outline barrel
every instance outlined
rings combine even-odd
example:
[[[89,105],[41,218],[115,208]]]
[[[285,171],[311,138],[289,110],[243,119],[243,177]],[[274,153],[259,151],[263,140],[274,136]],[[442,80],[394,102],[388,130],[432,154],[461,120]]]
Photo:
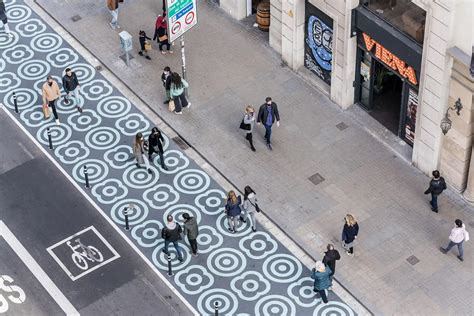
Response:
[[[269,31],[270,19],[270,3],[268,2],[262,2],[258,4],[257,9],[257,13],[256,18],[258,26],[260,30],[268,32]]]

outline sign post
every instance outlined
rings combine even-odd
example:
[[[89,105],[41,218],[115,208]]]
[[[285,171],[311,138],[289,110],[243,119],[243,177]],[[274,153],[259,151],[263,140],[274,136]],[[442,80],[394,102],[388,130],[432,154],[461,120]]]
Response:
[[[130,66],[129,63],[130,58],[129,53],[132,49],[133,48],[132,43],[132,37],[128,32],[124,31],[123,31],[119,33],[120,39],[120,43],[122,51],[124,51],[124,52],[126,56],[126,62],[127,66]]]

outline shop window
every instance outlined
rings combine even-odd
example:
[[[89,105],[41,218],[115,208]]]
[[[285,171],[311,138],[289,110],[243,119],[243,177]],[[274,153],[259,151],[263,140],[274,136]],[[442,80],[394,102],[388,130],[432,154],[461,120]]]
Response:
[[[421,45],[423,44],[426,16],[426,12],[415,4],[410,0],[361,0],[363,5],[389,23],[412,38]]]

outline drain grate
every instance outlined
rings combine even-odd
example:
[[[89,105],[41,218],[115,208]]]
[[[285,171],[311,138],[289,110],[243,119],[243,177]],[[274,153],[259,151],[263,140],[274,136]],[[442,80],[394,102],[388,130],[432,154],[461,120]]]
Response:
[[[415,265],[419,262],[421,261],[415,256],[413,255],[411,256],[406,259],[411,265]]]
[[[320,173],[315,173],[315,174],[311,176],[308,178],[314,185],[318,185],[319,184],[325,180],[326,179],[319,174]]]
[[[70,19],[74,22],[76,22],[82,19],[83,18],[79,15],[76,15],[74,16]]]
[[[101,65],[99,65],[95,67],[96,70],[100,72],[101,70],[102,72],[103,68]]]
[[[183,150],[185,150],[189,148],[188,144],[182,139],[178,136],[173,138],[172,138],[175,143]]]
[[[346,129],[347,127],[348,129],[348,125],[347,125],[343,122],[341,122],[337,124],[336,127],[341,131]]]

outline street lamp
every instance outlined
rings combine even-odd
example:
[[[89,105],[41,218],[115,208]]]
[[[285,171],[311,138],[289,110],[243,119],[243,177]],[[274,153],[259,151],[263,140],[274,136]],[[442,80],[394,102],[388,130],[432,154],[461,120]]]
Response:
[[[461,111],[463,107],[460,98],[457,99],[453,107],[448,107],[448,109],[447,109],[444,117],[441,121],[440,126],[442,131],[445,136],[449,130],[450,130],[452,126],[452,122],[450,118],[449,111],[450,110],[455,110],[457,115],[459,116]]]

